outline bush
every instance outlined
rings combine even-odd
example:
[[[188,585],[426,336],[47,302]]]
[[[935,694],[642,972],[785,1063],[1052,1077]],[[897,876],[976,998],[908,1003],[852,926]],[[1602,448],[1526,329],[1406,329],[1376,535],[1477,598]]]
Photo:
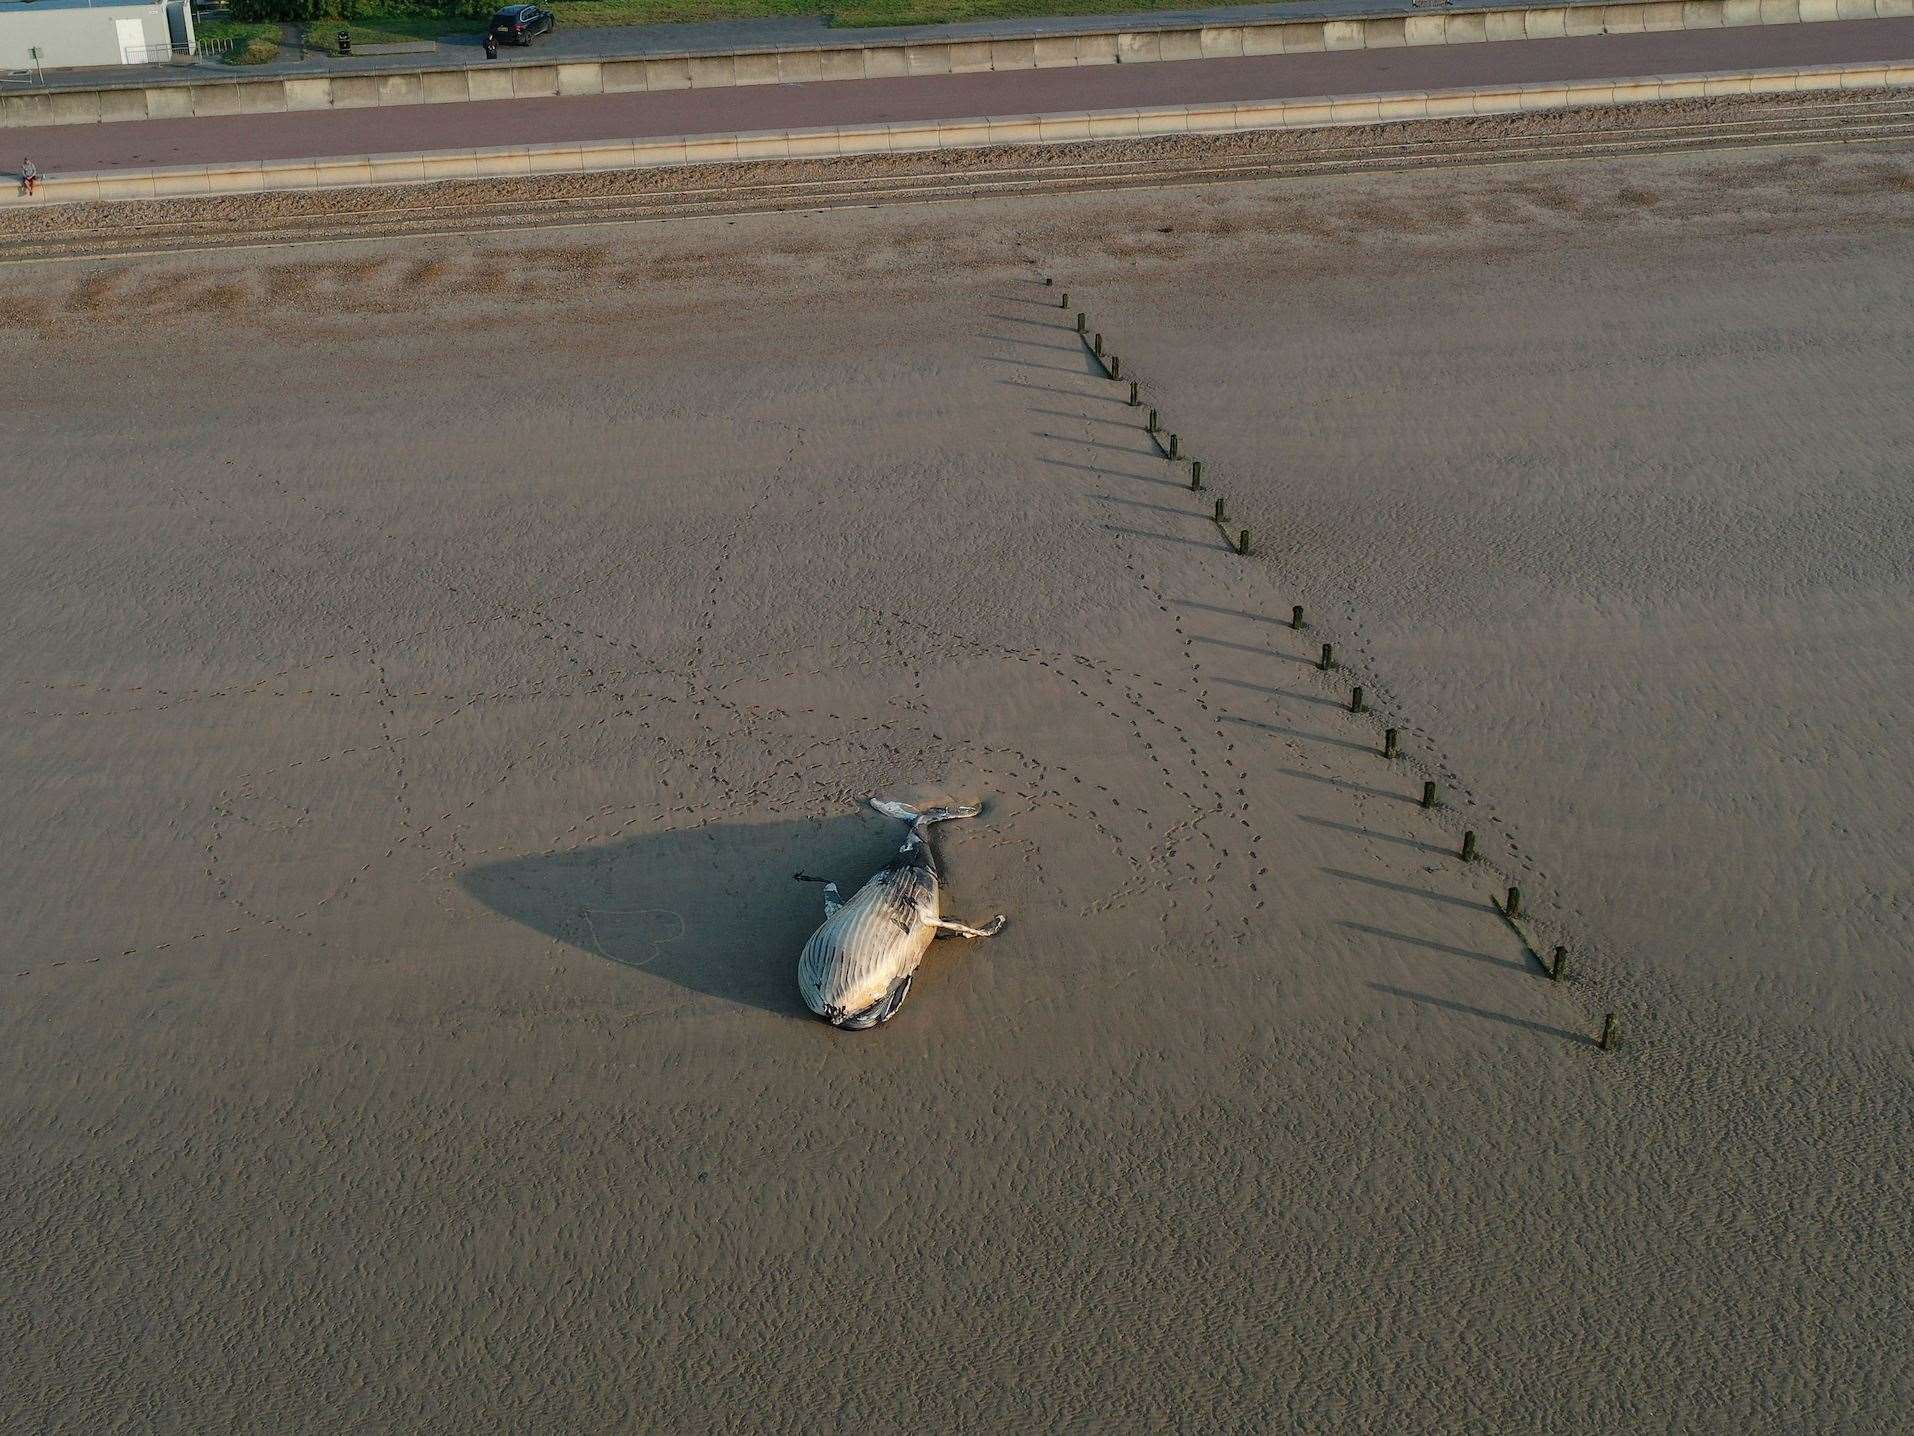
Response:
[[[307,24],[329,20],[355,21],[365,15],[450,19],[491,14],[486,0],[376,0],[365,0],[229,0],[228,15],[236,22],[286,22]]]
[[[320,7],[311,0],[229,0],[228,15],[236,22],[245,23],[275,21],[300,21],[315,18]]]

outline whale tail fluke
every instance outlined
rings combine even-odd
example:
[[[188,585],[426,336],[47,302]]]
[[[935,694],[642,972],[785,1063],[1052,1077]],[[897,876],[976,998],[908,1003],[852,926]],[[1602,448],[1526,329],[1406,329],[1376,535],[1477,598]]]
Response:
[[[908,804],[891,800],[873,798],[869,801],[874,809],[888,817],[909,823],[915,828],[953,819],[975,817],[982,811],[977,805],[961,805],[920,810]]]

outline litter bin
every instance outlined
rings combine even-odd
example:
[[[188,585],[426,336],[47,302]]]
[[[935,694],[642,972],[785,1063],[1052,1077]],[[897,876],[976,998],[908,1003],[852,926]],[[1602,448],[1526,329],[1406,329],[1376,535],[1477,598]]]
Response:
[[[349,56],[351,52],[351,38],[349,30],[342,29],[337,32],[337,44],[339,53],[343,56]]]

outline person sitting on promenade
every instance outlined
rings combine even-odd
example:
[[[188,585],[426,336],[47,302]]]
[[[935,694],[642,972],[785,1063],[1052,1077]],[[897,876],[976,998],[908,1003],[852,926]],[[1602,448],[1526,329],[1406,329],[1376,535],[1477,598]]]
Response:
[[[37,186],[39,179],[39,173],[36,167],[30,159],[25,159],[22,163],[20,174],[22,183],[26,196],[30,198],[36,194]]]

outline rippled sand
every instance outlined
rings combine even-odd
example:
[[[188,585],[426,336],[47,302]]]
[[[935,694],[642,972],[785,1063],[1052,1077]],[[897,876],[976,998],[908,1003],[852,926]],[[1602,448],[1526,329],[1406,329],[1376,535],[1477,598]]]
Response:
[[[0,865],[11,960],[0,1012],[0,1205],[7,1423],[29,1429],[898,1429],[1888,1429],[1911,1397],[1899,1355],[1908,1251],[1910,760],[1899,722],[1914,683],[1909,155],[1855,152],[1276,185],[581,232],[567,239],[262,251],[125,269],[30,268],[5,309],[0,583],[8,614]],[[869,793],[983,798],[984,818],[940,829],[954,916],[1011,915],[994,941],[937,944],[903,1012],[877,1033],[837,1034],[802,1013],[792,968],[819,898],[793,871],[862,880],[899,834],[858,804]],[[1206,473],[1194,495],[1072,335],[1066,286]],[[1254,547],[1239,558],[1207,516],[1219,493]],[[1519,934],[1491,902],[1514,882],[1534,916]],[[1529,950],[1570,947],[1570,980],[1550,984]]]

